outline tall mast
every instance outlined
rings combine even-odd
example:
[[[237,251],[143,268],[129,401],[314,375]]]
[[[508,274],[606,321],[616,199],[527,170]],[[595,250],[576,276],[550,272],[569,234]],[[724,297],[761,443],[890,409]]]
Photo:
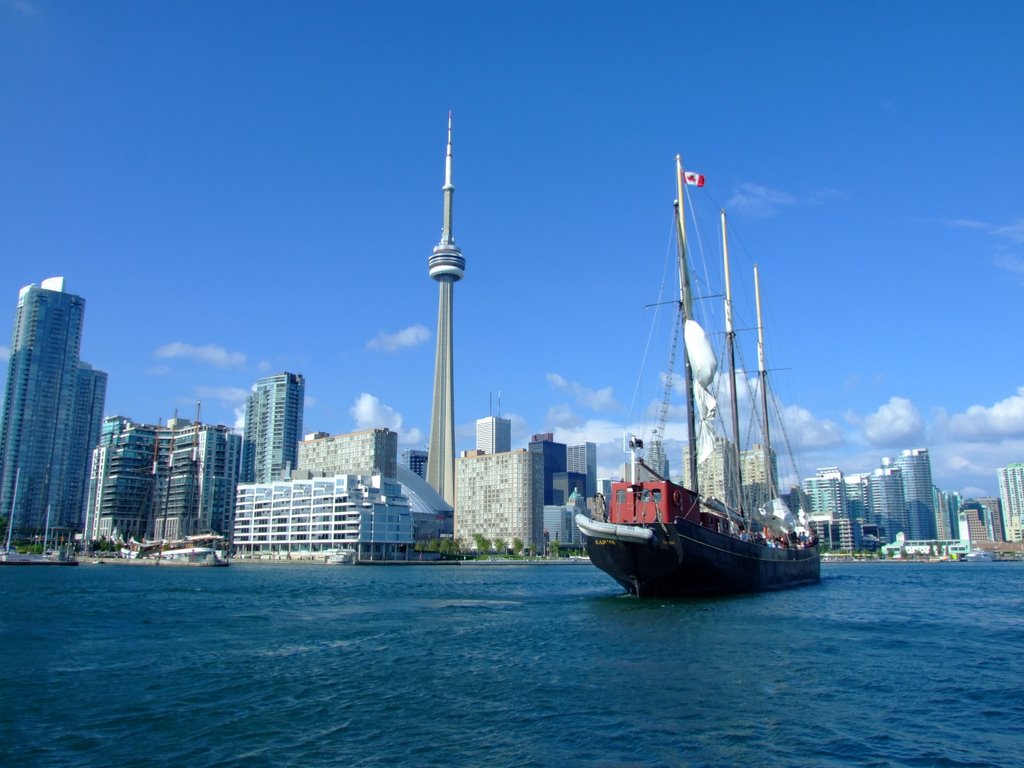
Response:
[[[742,484],[742,471],[740,457],[740,435],[738,413],[738,403],[735,358],[735,333],[733,325],[730,275],[727,237],[726,214],[723,208],[721,214],[721,226],[724,264],[725,296],[724,309],[728,360],[730,375],[730,385],[732,422],[734,441],[734,446],[733,450],[737,484],[737,512],[743,517]]]
[[[763,333],[758,268],[755,263],[754,270],[755,294],[757,318],[758,342],[758,361],[760,385],[763,432],[763,457],[768,500],[775,498],[776,492],[772,470],[771,461],[770,432],[768,416],[767,385],[767,374],[764,355]]]
[[[679,304],[681,315],[681,322],[685,323],[692,315],[692,300],[687,260],[687,248],[685,226],[684,183],[683,168],[680,155],[676,155],[677,187],[677,201],[675,214],[677,229],[677,254],[679,278]],[[687,453],[690,490],[698,495],[695,406],[693,399],[693,376],[687,349],[684,360],[688,436]]]

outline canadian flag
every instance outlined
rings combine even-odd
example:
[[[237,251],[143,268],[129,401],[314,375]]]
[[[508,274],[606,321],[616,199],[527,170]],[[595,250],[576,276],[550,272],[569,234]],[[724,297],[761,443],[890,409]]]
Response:
[[[705,182],[705,175],[692,172],[685,172],[684,175],[685,184],[699,187],[703,187]]]

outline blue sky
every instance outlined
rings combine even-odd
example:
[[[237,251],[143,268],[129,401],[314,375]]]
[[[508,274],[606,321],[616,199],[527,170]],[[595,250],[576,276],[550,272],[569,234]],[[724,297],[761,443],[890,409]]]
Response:
[[[440,234],[446,116],[455,112],[455,237],[467,260],[466,278],[455,287],[455,384],[459,450],[473,447],[473,424],[497,397],[514,425],[514,448],[542,430],[565,442],[596,441],[605,473],[619,463],[622,430],[650,431],[667,348],[651,331],[672,247],[673,158],[678,152],[708,183],[692,194],[691,248],[709,260],[704,294],[719,293],[717,209],[727,208],[742,366],[754,369],[751,264],[761,267],[771,376],[802,477],[825,465],[866,472],[903,448],[929,447],[937,485],[969,494],[997,493],[995,468],[1024,459],[1024,378],[1019,357],[1020,309],[1024,293],[1024,204],[1020,193],[1024,6],[1017,2],[485,3],[68,2],[0,0],[0,290],[12,319],[19,287],[57,274],[88,301],[82,357],[110,374],[106,411],[149,422],[192,413],[201,399],[204,420],[232,424],[249,387],[261,376],[287,369],[307,377],[306,431],[388,426],[400,432],[403,448],[427,445],[438,293],[426,261]],[[677,467],[679,426],[670,426],[670,458]],[[713,319],[721,299],[707,298],[698,309]]]

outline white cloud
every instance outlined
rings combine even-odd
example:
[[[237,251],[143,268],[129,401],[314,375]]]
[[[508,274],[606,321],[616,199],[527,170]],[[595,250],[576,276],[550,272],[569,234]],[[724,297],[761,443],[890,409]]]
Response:
[[[951,226],[982,231],[997,238],[1014,243],[1024,244],[1024,218],[1020,218],[1010,224],[998,225],[988,222],[966,219],[959,219],[948,222]]]
[[[988,223],[975,220],[965,219],[957,219],[950,222],[951,226],[962,228],[987,231],[991,228]]]
[[[235,429],[243,430],[245,426],[245,410],[244,405],[233,409],[235,418],[233,425]]]
[[[560,375],[555,373],[548,373],[546,377],[549,383],[558,390],[572,395],[576,400],[578,404],[598,412],[620,410],[620,406],[614,398],[613,390],[610,386],[597,390],[589,389],[576,382],[570,382]]]
[[[6,346],[0,346],[0,360],[8,361],[10,357],[10,348]]]
[[[841,446],[845,441],[841,428],[833,421],[816,417],[808,410],[800,406],[792,405],[784,408],[782,418],[785,424],[786,434],[793,445],[802,449],[815,450],[834,448]]]
[[[924,422],[919,412],[909,399],[894,396],[874,413],[865,417],[863,424],[863,434],[869,442],[876,446],[892,446],[919,442],[924,434]]]
[[[10,8],[24,16],[33,16],[41,13],[36,5],[25,0],[11,0],[8,4]]]
[[[573,412],[570,406],[566,404],[561,404],[550,407],[547,412],[546,423],[550,428],[561,430],[571,429],[576,427],[584,421]]]
[[[985,441],[1004,438],[1024,437],[1024,387],[1019,387],[1016,395],[1009,397],[989,407],[972,405],[963,413],[951,415],[946,424],[949,433],[955,438],[970,441]]]
[[[153,353],[155,357],[171,359],[178,358],[191,359],[221,367],[241,366],[245,363],[246,357],[243,353],[227,351],[224,347],[212,344],[201,346],[192,345],[182,342],[171,342],[160,347]]]
[[[729,200],[727,206],[731,210],[753,216],[767,217],[775,214],[779,208],[790,206],[797,202],[797,198],[788,193],[748,182],[740,185]]]
[[[414,325],[392,334],[381,331],[372,339],[366,345],[368,349],[376,349],[388,352],[394,352],[404,348],[416,346],[430,339],[431,333],[427,328],[421,325]]]
[[[995,257],[994,264],[998,267],[1008,272],[1019,275],[1024,273],[1024,260],[1007,254],[1002,254]]]
[[[261,360],[257,365],[258,369],[263,372],[269,371],[272,367],[271,363],[266,360]]]
[[[227,405],[234,405],[238,403],[243,402],[248,398],[251,390],[243,388],[231,387],[211,387],[201,386],[197,388],[197,394],[201,400],[214,400]]]
[[[966,486],[959,491],[964,499],[983,497],[991,495],[991,491],[975,486]]]
[[[1019,219],[1012,224],[993,227],[992,234],[1011,241],[1011,242],[1024,244],[1024,219]]]
[[[414,428],[406,432],[402,430],[403,424],[403,417],[391,407],[383,403],[375,396],[364,392],[359,395],[349,412],[356,423],[357,429],[388,428],[399,434],[399,441],[406,444],[420,444],[423,440],[422,434],[419,429]]]

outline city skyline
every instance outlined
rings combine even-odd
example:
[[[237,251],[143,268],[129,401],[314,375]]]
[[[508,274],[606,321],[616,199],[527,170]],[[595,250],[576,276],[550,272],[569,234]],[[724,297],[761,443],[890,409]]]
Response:
[[[660,386],[636,383],[670,240],[674,154],[707,178],[691,202],[714,271],[717,209],[728,209],[734,282],[743,284],[754,261],[761,267],[771,381],[781,400],[801,479],[828,465],[863,472],[905,449],[929,448],[935,485],[971,496],[998,495],[996,469],[1024,460],[1024,383],[1014,360],[1013,312],[1024,289],[1024,212],[1015,193],[1022,111],[1013,79],[1024,63],[1015,39],[1024,11],[1014,3],[940,7],[796,3],[777,8],[574,7],[457,8],[445,19],[412,5],[403,12],[313,4],[302,9],[169,8],[114,3],[111,13],[31,1],[0,4],[0,61],[7,72],[0,140],[2,210],[0,296],[12,307],[20,287],[60,274],[90,308],[80,356],[109,374],[105,414],[153,424],[202,400],[204,420],[238,426],[253,381],[279,370],[298,371],[306,377],[306,428],[336,434],[380,426],[399,432],[401,448],[425,448],[430,428],[437,288],[422,269],[423,249],[436,240],[440,124],[450,109],[459,120],[459,241],[473,257],[473,279],[461,286],[455,335],[456,453],[471,448],[490,393],[501,389],[515,449],[544,431],[566,444],[595,443],[604,476],[620,465],[623,430],[647,437]],[[748,370],[753,366],[748,301],[739,289],[736,323]],[[682,430],[669,426],[665,448],[674,474],[680,474]],[[679,30],[691,41],[716,41],[725,28],[732,43],[727,54],[706,43],[680,52]],[[435,55],[437,39],[459,40],[458,61]],[[12,327],[0,325],[4,359]]]

